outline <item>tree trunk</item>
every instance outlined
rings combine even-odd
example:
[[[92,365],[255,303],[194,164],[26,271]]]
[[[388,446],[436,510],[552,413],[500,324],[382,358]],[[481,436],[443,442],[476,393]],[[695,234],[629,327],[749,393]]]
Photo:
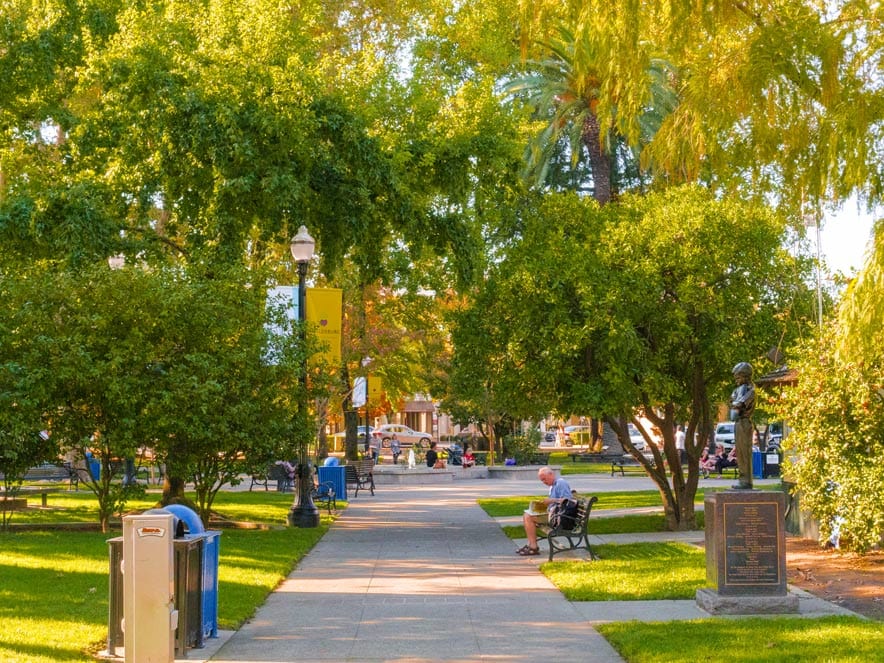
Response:
[[[345,460],[358,460],[358,426],[359,420],[357,410],[347,409],[344,413],[345,443]]]
[[[587,113],[582,130],[582,141],[588,152],[592,173],[594,188],[593,198],[601,205],[606,204],[612,198],[611,165],[610,158],[604,149],[601,139],[600,129],[596,115],[592,113]]]
[[[678,472],[670,472],[672,483],[667,475],[665,458],[655,446],[651,445],[653,461],[649,461],[633,444],[628,434],[627,421],[625,417],[615,418],[608,417],[606,420],[611,429],[615,432],[621,445],[644,469],[657,486],[663,504],[666,526],[669,531],[683,531],[696,529],[694,502],[699,472],[696,458],[688,460],[689,470],[687,481],[683,477],[681,465],[677,462]],[[667,407],[667,415],[660,417],[647,408],[644,415],[660,429],[664,439],[664,450],[670,458],[675,452],[673,417],[673,408]],[[634,419],[632,423],[642,429],[641,422]]]
[[[185,487],[186,481],[182,478],[177,476],[173,476],[167,473],[164,479],[163,492],[161,501],[163,505],[186,502]]]

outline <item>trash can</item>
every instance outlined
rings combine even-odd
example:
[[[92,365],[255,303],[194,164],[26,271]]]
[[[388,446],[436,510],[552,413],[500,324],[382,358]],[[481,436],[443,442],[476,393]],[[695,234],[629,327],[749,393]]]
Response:
[[[318,479],[319,483],[330,481],[333,483],[336,496],[346,500],[347,499],[346,478],[346,470],[344,466],[324,466],[317,468],[318,474]]]
[[[175,636],[175,649],[176,657],[185,657],[187,648],[201,648],[205,645],[202,626],[202,584],[201,580],[203,561],[204,537],[200,534],[194,535],[186,534],[173,540],[174,564],[175,608],[178,612],[178,626]]]
[[[91,452],[86,452],[85,456],[85,460],[91,476],[95,481],[99,481],[101,472],[101,464],[99,460],[95,458]]]
[[[122,628],[123,613],[124,607],[122,569],[121,565],[123,557],[123,536],[108,539],[109,553],[109,598],[107,649],[109,656],[116,656],[116,647],[124,646],[124,634]]]
[[[201,520],[196,512],[184,505],[167,505],[164,510],[171,512],[185,525],[186,533],[192,538],[198,538],[202,539],[201,558],[199,569],[200,617],[194,621],[199,625],[201,640],[207,637],[217,637],[218,623],[218,576],[220,536],[221,532],[213,530],[205,530]]]
[[[781,460],[779,447],[774,446],[770,446],[764,454],[763,478],[780,477],[780,462]]]
[[[752,472],[753,478],[758,479],[763,478],[764,462],[764,454],[759,450],[753,450],[752,455]]]
[[[187,648],[203,648],[206,637],[217,637],[218,595],[219,531],[205,531],[197,514],[192,510],[182,505],[170,505],[159,510],[171,513],[177,517],[176,537],[173,541],[174,567],[174,606],[178,613],[178,627],[175,634],[175,657],[185,657]],[[109,601],[107,650],[109,655],[116,656],[116,648],[124,645],[124,634],[122,629],[124,590],[121,564],[123,557],[123,536],[107,540],[109,547]]]

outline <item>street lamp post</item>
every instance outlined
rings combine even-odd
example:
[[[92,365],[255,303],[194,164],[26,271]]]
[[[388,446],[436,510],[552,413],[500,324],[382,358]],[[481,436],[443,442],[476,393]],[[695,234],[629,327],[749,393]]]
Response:
[[[297,483],[297,498],[288,515],[288,521],[291,526],[305,528],[319,526],[319,511],[312,499],[313,480],[312,469],[307,457],[306,445],[302,445],[299,454],[299,463],[296,471]],[[299,285],[298,292],[298,313],[301,347],[303,351],[306,347],[306,309],[305,284],[308,265],[313,256],[315,241],[309,234],[306,227],[302,225],[291,242],[290,249],[298,268]],[[302,390],[306,390],[307,378],[307,365],[306,354],[304,354],[300,368],[300,378]],[[306,392],[300,405],[302,413],[306,407]]]

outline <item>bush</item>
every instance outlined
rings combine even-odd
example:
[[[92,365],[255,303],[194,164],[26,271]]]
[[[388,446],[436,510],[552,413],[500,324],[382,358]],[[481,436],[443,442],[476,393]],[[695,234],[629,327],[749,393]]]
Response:
[[[504,454],[505,458],[514,458],[517,465],[525,465],[530,464],[532,456],[536,453],[541,441],[541,434],[538,429],[532,428],[524,435],[509,435],[505,437],[503,442]]]
[[[822,540],[840,538],[841,547],[863,552],[879,543],[884,532],[884,475],[881,471],[880,459],[884,456],[884,404],[879,385],[884,384],[884,371],[877,367],[840,361],[835,354],[831,339],[805,346],[797,363],[798,380],[776,404],[778,411],[794,429],[782,442],[788,456],[784,468],[789,479],[795,482],[801,493],[801,505],[819,520]]]

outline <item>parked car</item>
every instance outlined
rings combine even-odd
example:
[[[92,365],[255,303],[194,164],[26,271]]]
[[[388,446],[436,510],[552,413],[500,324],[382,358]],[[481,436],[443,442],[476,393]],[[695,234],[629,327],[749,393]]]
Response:
[[[389,448],[392,435],[395,433],[403,448],[412,446],[419,443],[424,446],[428,446],[432,439],[432,434],[420,431],[416,431],[404,425],[398,424],[385,424],[374,429],[371,436],[380,438],[383,448]]]
[[[556,442],[556,433],[555,429],[545,431],[543,439],[540,446],[555,446]]]
[[[716,445],[720,444],[726,449],[731,449],[734,445],[734,422],[721,422],[716,425],[714,435],[714,441]]]
[[[631,423],[628,423],[628,431],[631,442],[635,446],[637,450],[642,451],[646,448],[646,443],[644,438],[641,433],[635,425]]]

